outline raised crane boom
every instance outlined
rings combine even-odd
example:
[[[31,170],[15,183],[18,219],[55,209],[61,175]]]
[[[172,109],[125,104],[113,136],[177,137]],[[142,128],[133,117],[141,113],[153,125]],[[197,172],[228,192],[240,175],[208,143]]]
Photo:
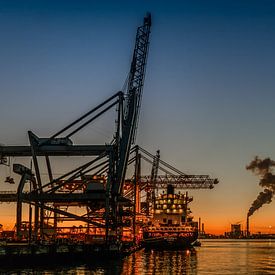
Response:
[[[148,52],[150,30],[151,26],[151,14],[146,14],[148,15],[144,18],[144,22],[142,26],[138,27],[136,36],[135,45],[130,71],[127,87],[126,101],[126,105],[124,111],[122,121],[122,127],[121,136],[117,142],[119,147],[118,153],[117,172],[117,176],[114,184],[112,190],[114,194],[121,194],[126,172],[127,165],[131,146],[134,142],[137,125],[144,81],[146,64]]]
[[[138,27],[136,37],[135,44],[130,71],[127,88],[127,93],[128,101],[125,110],[124,118],[125,120],[129,119],[129,110],[132,106],[131,105],[131,101],[135,94],[136,100],[135,109],[135,113],[136,117],[133,117],[133,122],[134,130],[136,130],[137,125],[141,99],[142,95],[143,87],[145,76],[146,63],[148,54],[149,39],[151,24],[151,14],[148,13],[144,19],[144,23],[142,26]],[[135,136],[135,131],[130,142],[134,142]]]

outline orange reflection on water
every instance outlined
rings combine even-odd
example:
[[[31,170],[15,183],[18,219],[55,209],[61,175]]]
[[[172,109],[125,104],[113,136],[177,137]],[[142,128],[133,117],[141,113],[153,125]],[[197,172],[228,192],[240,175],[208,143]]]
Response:
[[[123,263],[122,274],[194,274],[197,269],[197,257],[196,252],[193,248],[192,250],[174,251],[170,251],[142,250],[135,253],[129,256]]]

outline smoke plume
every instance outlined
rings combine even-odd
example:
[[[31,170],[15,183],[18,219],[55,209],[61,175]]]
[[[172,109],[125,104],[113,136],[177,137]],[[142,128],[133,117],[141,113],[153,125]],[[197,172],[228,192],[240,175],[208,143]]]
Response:
[[[268,189],[265,189],[264,192],[260,192],[257,198],[252,204],[248,212],[248,216],[250,216],[258,209],[264,204],[272,202],[273,192]]]
[[[272,166],[275,166],[275,161],[274,161],[269,158],[264,159],[262,160],[260,159],[256,156],[254,160],[252,160],[250,164],[246,166],[247,171],[248,170],[253,170],[251,171],[259,175],[264,175],[269,172],[270,172]]]
[[[254,160],[252,160],[250,164],[246,166],[246,169],[251,171],[257,175],[261,177],[259,184],[260,186],[265,188],[263,192],[260,192],[260,193],[256,199],[252,204],[248,212],[248,216],[250,216],[264,204],[266,204],[270,203],[275,192],[275,175],[272,174],[272,169],[275,165],[275,161],[274,161],[269,158],[264,159],[262,160],[256,156]]]

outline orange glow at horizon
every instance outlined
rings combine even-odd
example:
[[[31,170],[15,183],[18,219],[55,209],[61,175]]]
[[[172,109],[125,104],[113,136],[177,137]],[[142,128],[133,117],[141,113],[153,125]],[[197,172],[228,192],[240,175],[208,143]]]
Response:
[[[274,221],[271,222],[267,220],[262,220],[257,217],[252,216],[250,219],[250,233],[255,234],[259,232],[267,234],[275,234],[275,225]],[[206,234],[222,235],[226,232],[230,232],[231,228],[231,223],[220,220],[213,221],[205,219],[205,222],[202,218],[202,222],[204,225],[204,229]],[[2,215],[3,211],[0,207],[0,218],[1,218],[0,222],[3,226],[3,230],[14,230],[15,228],[16,219],[15,214],[13,215],[13,211],[8,215],[6,211],[5,215]],[[66,222],[57,224],[60,226],[76,226],[83,225],[83,222],[74,221]],[[246,230],[246,223],[241,221],[241,230]],[[24,215],[22,220],[28,220],[26,215]]]
[[[266,234],[275,234],[275,225],[274,221],[268,223],[268,221],[264,222],[259,222],[257,218],[255,222],[251,219],[250,218],[250,223],[249,230],[251,234],[255,234],[260,232]],[[230,232],[231,230],[231,223],[219,223],[218,221],[212,223],[208,222],[204,223],[204,229],[206,234],[222,235],[226,232]],[[246,230],[246,222],[241,222],[241,230],[244,231]],[[233,222],[232,222],[233,225],[235,223]]]

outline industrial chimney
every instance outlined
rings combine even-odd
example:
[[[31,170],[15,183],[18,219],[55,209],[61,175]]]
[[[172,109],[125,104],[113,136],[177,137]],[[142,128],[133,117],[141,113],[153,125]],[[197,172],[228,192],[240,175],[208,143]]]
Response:
[[[198,231],[199,234],[201,234],[201,218],[199,217]]]
[[[247,215],[247,219],[246,228],[246,237],[248,238],[250,236],[249,227],[249,215]]]

